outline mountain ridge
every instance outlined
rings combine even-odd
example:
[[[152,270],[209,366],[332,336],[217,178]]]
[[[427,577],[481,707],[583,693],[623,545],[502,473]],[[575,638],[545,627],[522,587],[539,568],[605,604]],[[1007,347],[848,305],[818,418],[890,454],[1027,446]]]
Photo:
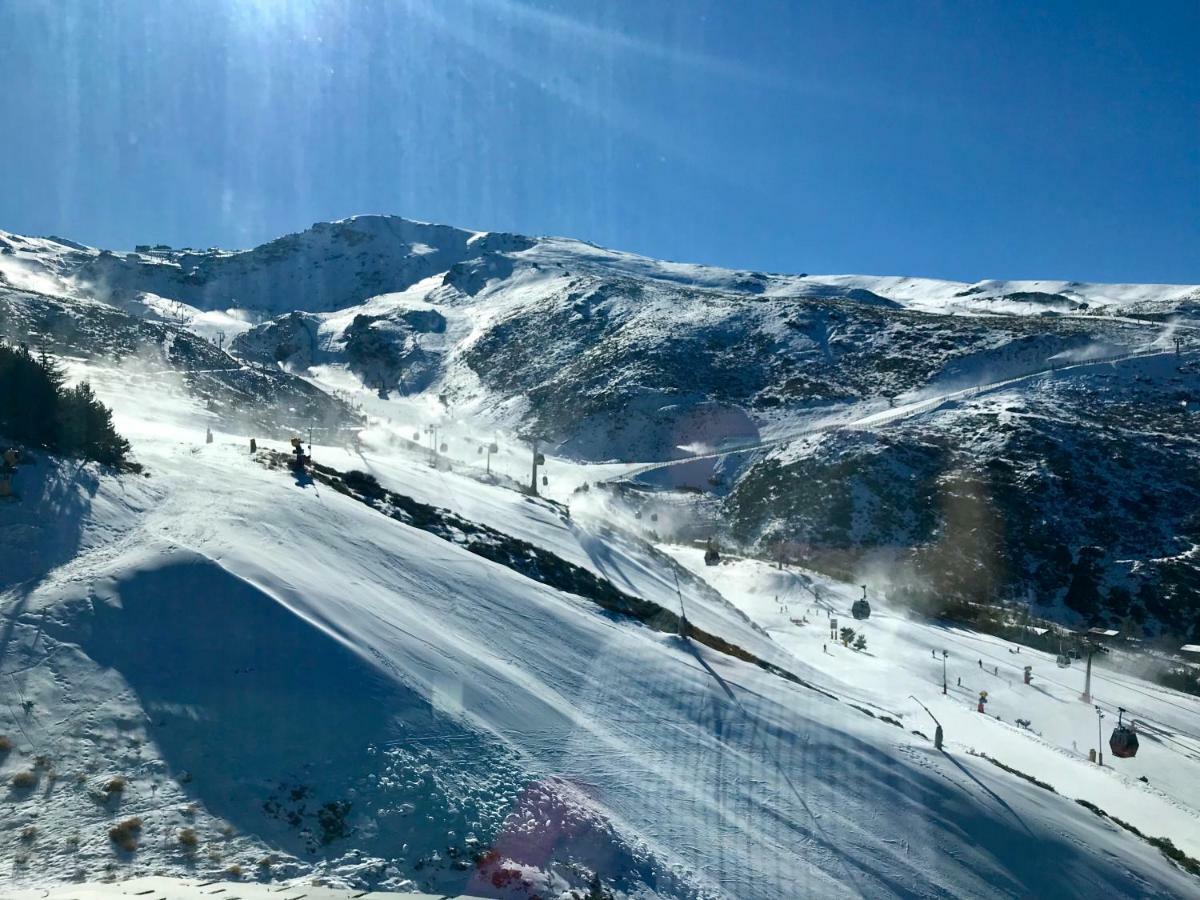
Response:
[[[117,260],[145,265],[173,265],[186,272],[211,266],[216,260],[273,259],[291,252],[320,250],[320,238],[329,237],[351,245],[390,236],[398,243],[434,249],[437,262],[461,262],[471,254],[466,251],[511,253],[540,248],[547,259],[570,258],[578,265],[622,263],[631,274],[742,293],[793,293],[799,297],[816,297],[833,292],[843,296],[858,290],[930,311],[946,303],[983,312],[988,309],[978,304],[993,303],[997,312],[1013,311],[1014,306],[1048,304],[1061,297],[1072,303],[1116,307],[1146,302],[1200,301],[1200,285],[1167,284],[1097,283],[1055,279],[986,279],[970,282],[915,276],[840,274],[817,275],[778,273],[659,260],[643,255],[605,248],[593,243],[561,236],[527,236],[504,232],[478,231],[384,214],[365,214],[313,225],[244,250],[212,249],[201,251],[140,244],[137,251],[98,250],[60,237],[29,238],[0,230],[0,250],[17,256],[20,245],[29,242],[53,243],[92,258],[93,266],[83,265],[84,275],[100,282],[121,267]],[[391,273],[399,279],[386,284],[378,293],[401,291],[417,281],[409,271]],[[176,287],[182,295],[196,296],[185,280]],[[234,291],[220,295],[224,303],[241,300]],[[131,289],[132,282],[121,278],[115,289]],[[100,259],[111,260],[102,266],[93,264]]]

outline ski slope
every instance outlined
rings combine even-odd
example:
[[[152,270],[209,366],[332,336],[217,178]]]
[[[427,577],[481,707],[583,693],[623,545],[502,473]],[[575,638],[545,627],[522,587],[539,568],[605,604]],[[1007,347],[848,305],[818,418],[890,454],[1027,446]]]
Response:
[[[905,722],[929,732],[933,725],[920,700],[943,725],[950,752],[979,751],[1049,783],[1065,796],[1089,801],[1152,835],[1167,836],[1193,857],[1200,851],[1200,699],[1152,684],[1101,662],[1094,663],[1090,703],[1082,702],[1085,663],[1077,661],[1067,668],[1057,667],[1055,656],[964,629],[911,618],[873,591],[871,617],[862,623],[850,617],[850,604],[862,594],[856,586],[839,584],[799,570],[781,570],[754,560],[730,559],[715,567],[705,567],[700,551],[672,547],[674,556],[708,580],[763,627],[783,646],[821,671],[824,684],[859,693],[863,698],[904,715]],[[1122,706],[1138,727],[1142,743],[1135,759],[1111,759],[1106,741]],[[868,651],[854,653],[829,637],[828,615],[866,635]],[[1099,745],[1106,763],[1101,767],[1087,761],[1087,753]],[[980,690],[988,692],[987,715],[975,712]],[[942,695],[942,650],[946,651],[947,694]],[[1097,704],[1106,713],[1099,736],[1095,709]],[[1032,685],[1023,684],[1023,668],[1032,665]],[[1028,730],[1017,725],[1017,718],[1031,722]]]
[[[713,575],[684,552],[680,587],[691,615],[719,634],[777,662],[811,687],[619,617],[383,515],[335,491],[265,467],[249,455],[246,435],[203,436],[211,414],[171,385],[76,362],[72,376],[89,376],[148,471],[144,478],[49,460],[21,473],[23,502],[3,507],[1,675],[13,688],[0,721],[14,748],[0,760],[0,778],[33,771],[35,787],[10,789],[0,830],[0,881],[27,886],[99,875],[200,874],[299,884],[318,876],[334,886],[526,898],[584,889],[594,871],[620,896],[776,898],[1076,895],[1185,897],[1200,885],[1143,842],[1089,812],[963,752],[976,719],[945,700],[949,753],[911,732],[929,728],[899,693],[931,693],[888,630],[909,626],[881,613],[869,657],[819,656],[754,605],[761,571],[706,588],[694,579]],[[390,489],[446,507],[542,546],[662,605],[671,602],[676,582],[660,552],[581,509],[570,515],[467,473],[432,471],[420,455],[391,447],[387,430],[363,435],[363,451],[316,447],[322,462],[368,469]],[[1195,782],[1154,769],[1150,788],[1123,785],[1111,771],[1093,770],[1131,796],[1142,790],[1155,822],[1185,829]],[[1072,791],[1094,772],[1070,756],[1015,733],[1014,746],[1026,746]],[[107,828],[133,815],[141,819],[141,844],[132,854],[113,847]],[[1010,702],[997,684],[993,711],[1011,714]],[[1147,714],[1167,728],[1176,720],[1158,707]],[[1194,832],[1171,834],[1181,847],[1194,848]],[[903,715],[901,728],[878,717],[882,709]],[[198,835],[194,848],[178,840],[186,828]]]

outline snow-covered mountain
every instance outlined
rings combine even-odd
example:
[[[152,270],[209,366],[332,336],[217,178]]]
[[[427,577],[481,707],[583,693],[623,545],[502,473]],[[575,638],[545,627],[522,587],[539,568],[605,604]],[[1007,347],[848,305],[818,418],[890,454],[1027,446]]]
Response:
[[[233,354],[224,365],[257,377],[315,385],[347,397],[369,388],[377,414],[425,423],[455,421],[473,437],[491,431],[538,439],[559,455],[582,461],[663,462],[745,445],[754,451],[668,469],[641,482],[704,491],[720,501],[698,503],[687,534],[712,533],[751,549],[786,543],[800,560],[838,574],[890,565],[910,591],[1031,597],[1045,611],[1073,621],[1117,625],[1131,617],[1139,629],[1200,637],[1200,583],[1194,548],[1200,545],[1200,490],[1191,418],[1200,403],[1200,382],[1192,353],[1200,319],[1200,287],[1039,281],[959,283],[918,278],[765,274],[657,261],[572,240],[476,232],[382,216],[359,216],[237,252],[148,248],[113,254],[64,241],[0,234],[0,278],[56,298],[19,301],[44,308],[35,327],[28,312],[10,314],[9,337],[53,335],[82,314],[61,312],[63,302],[128,313],[127,332],[142,318],[208,338]],[[946,557],[975,556],[979,548],[945,539],[946,502],[965,479],[991,532],[988,570],[979,577],[942,578]],[[310,410],[287,399],[266,426],[355,424],[341,409]],[[1030,376],[982,399],[959,396],[952,406],[929,407],[928,399],[1015,376]],[[1078,365],[1130,353],[1150,356],[1118,365]],[[881,426],[834,434],[830,427],[862,421]],[[893,409],[921,411],[889,423]]]
[[[1076,618],[1106,615],[1119,578],[1173,586],[1174,594],[1129,591],[1149,628],[1175,622],[1196,600],[1195,445],[1186,417],[1197,374],[1172,341],[1192,329],[1197,288],[768,275],[664,263],[564,239],[476,233],[385,217],[356,217],[239,253],[144,248],[120,254],[0,232],[0,336],[43,348],[108,403],[145,473],[117,473],[40,454],[16,473],[20,502],[0,504],[0,672],[12,690],[0,714],[0,776],[10,785],[0,829],[0,883],[28,884],[156,873],[516,897],[637,897],[1188,896],[1200,890],[1200,702],[1110,665],[1094,674],[1093,695],[1107,715],[1134,709],[1144,741],[1138,758],[1092,765],[1097,713],[1080,701],[1081,665],[1058,670],[1054,656],[908,616],[898,588],[977,593],[1035,584],[1042,610]],[[778,547],[821,572],[736,558],[708,567],[685,538],[715,533],[764,554]],[[829,637],[830,617],[844,624],[865,580],[874,610],[858,652]],[[314,425],[312,481],[277,465],[285,438]],[[531,437],[549,457],[529,496]],[[947,727],[945,753],[933,748],[930,711]],[[1103,503],[1081,487],[1102,474]],[[1082,605],[1088,578],[1105,603]],[[980,689],[990,692],[989,716],[974,711]],[[940,648],[951,652],[945,695]]]

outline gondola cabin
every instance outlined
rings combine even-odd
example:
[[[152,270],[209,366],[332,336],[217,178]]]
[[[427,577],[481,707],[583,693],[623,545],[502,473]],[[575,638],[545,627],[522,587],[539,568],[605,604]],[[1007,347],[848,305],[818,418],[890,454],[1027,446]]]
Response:
[[[852,605],[851,612],[852,616],[857,620],[865,620],[871,615],[871,608],[867,598],[867,587],[863,584],[863,596]]]
[[[1110,737],[1109,743],[1111,754],[1119,758],[1131,758],[1137,755],[1139,744],[1137,734],[1132,725],[1123,725],[1123,718],[1124,708],[1119,708],[1119,717],[1118,724]]]

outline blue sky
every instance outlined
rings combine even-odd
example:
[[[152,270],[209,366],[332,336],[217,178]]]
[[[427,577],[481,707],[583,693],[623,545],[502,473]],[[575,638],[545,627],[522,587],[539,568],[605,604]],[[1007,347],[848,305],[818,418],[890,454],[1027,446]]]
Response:
[[[561,2],[495,0],[70,2],[0,0],[0,228],[122,248],[144,242],[241,247],[355,212],[384,212],[482,229],[566,235],[658,257],[774,271],[1139,281],[1200,282],[1200,4],[956,2]]]

